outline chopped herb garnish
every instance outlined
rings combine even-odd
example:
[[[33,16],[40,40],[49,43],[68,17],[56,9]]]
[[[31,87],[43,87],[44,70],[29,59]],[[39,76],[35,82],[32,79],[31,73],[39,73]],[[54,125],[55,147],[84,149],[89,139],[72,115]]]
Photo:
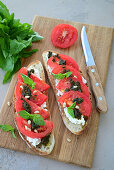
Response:
[[[21,100],[23,100],[22,105],[23,107],[27,112],[31,113],[31,107],[21,96]]]
[[[74,101],[72,102],[77,102],[75,103],[80,104],[84,101],[83,100],[82,98],[76,98],[72,100]]]
[[[49,59],[52,55],[52,52],[48,51],[48,57]]]
[[[32,97],[32,93],[29,86],[27,85],[25,86],[23,86],[22,94],[24,97],[27,96],[29,97],[26,99],[30,99]]]
[[[60,58],[59,66],[60,65],[66,65],[66,60],[64,60]]]
[[[31,73],[34,73],[34,69],[32,69],[28,71],[28,77],[30,78]]]

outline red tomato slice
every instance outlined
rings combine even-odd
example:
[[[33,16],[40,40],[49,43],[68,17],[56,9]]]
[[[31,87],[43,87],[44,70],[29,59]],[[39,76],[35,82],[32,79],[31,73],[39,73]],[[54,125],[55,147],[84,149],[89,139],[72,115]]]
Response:
[[[30,101],[31,101],[39,106],[40,106],[46,101],[48,97],[42,93],[38,90],[34,89],[32,89],[29,87],[30,91],[31,90],[31,94]],[[16,98],[18,98],[22,96],[22,92],[23,88],[22,90],[23,86],[28,86],[22,82],[20,82],[18,81],[16,86],[15,91]]]
[[[71,88],[70,90],[71,86],[70,79],[71,79],[75,82],[79,81],[77,82],[79,82],[81,87],[82,93],[89,97],[89,92],[88,88],[83,82],[78,79],[74,77],[70,78],[71,77],[66,78],[66,77],[63,79],[61,79],[56,87],[59,91],[64,92],[65,92],[65,89],[69,89],[70,92]]]
[[[66,70],[71,71],[73,75],[77,77],[77,79],[82,80],[82,78],[80,74],[77,70],[70,66],[68,66],[66,65],[64,69],[63,66],[59,66],[55,67],[52,71],[52,73],[57,74],[62,73],[66,73],[64,71]]]
[[[40,126],[40,128],[41,129],[37,130],[37,133],[33,131],[30,131],[25,129],[25,124],[29,129],[31,125],[28,125],[28,124],[27,120],[23,119],[20,117],[16,117],[17,126],[19,130],[23,135],[33,138],[42,138],[46,136],[47,135],[52,132],[53,126],[53,122],[52,121],[44,120],[45,121],[45,125],[44,126]]]
[[[51,67],[49,68],[53,69],[57,66],[61,66],[59,65],[60,61],[60,60],[61,59],[66,61],[66,65],[68,65],[78,70],[79,70],[79,66],[78,65],[74,59],[66,55],[61,54],[57,54],[61,57],[60,58],[59,60],[59,58],[55,57],[53,57],[53,56],[48,59],[47,64]],[[54,62],[53,60],[54,58]]]
[[[30,77],[33,81],[34,82],[36,83],[35,88],[36,89],[42,92],[46,91],[50,86],[42,80],[38,78],[38,77],[33,74],[31,74]],[[24,67],[22,67],[19,72],[18,77],[18,81],[24,82],[23,81],[22,76],[19,74],[21,73],[27,76],[28,76],[28,72],[26,68]]]
[[[74,44],[78,37],[78,33],[77,29],[70,25],[66,24],[60,24],[56,26],[55,26],[51,33],[51,40],[54,46],[62,48],[66,48],[72,46]]]
[[[34,103],[29,100],[25,99],[27,98],[22,97],[30,106],[31,110],[31,114],[37,114],[41,115],[45,120],[48,116],[49,118],[50,113],[49,115],[49,112],[48,112],[42,108],[38,106]],[[15,104],[16,111],[17,113],[22,110],[25,110],[23,106],[23,99],[22,101],[19,97],[16,102],[16,106]],[[35,113],[37,111],[40,113]]]
[[[73,99],[78,98],[82,98],[83,100],[83,102],[79,104],[79,110],[81,114],[82,112],[82,115],[87,116],[89,117],[90,115],[92,106],[90,101],[89,98],[82,93],[77,91],[71,91],[64,93],[58,100],[59,103],[63,105],[64,101],[65,102],[67,107],[68,107],[73,104]]]

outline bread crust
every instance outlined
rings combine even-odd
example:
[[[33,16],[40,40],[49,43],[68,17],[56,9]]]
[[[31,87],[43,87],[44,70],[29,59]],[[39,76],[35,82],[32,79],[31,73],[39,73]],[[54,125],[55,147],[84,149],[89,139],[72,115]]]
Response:
[[[81,135],[83,132],[87,127],[88,121],[86,121],[86,122],[82,129],[78,131],[77,132],[74,126],[77,126],[70,121],[68,119],[65,114],[63,107],[58,103],[59,108],[60,112],[60,114],[65,125],[73,134],[77,135]],[[57,94],[57,91],[55,83],[55,79],[49,71],[48,68],[46,56],[45,54],[49,51],[53,52],[51,53],[56,53],[57,55],[57,52],[50,50],[46,50],[48,51],[44,51],[42,55],[43,61],[43,63],[49,78],[51,84],[57,101],[60,96],[58,98]],[[84,77],[81,71],[80,72],[81,76],[82,76]],[[91,93],[90,94],[91,96]]]
[[[53,139],[53,146],[51,150],[49,151],[44,151],[40,149],[37,148],[30,143],[26,138],[26,136],[21,133],[18,128],[16,122],[16,117],[18,117],[18,113],[17,115],[15,107],[16,101],[15,93],[14,91],[13,100],[13,105],[14,117],[14,121],[20,136],[21,136],[21,137],[32,150],[40,155],[47,155],[51,153],[53,149],[55,143],[54,136],[54,134],[52,130],[50,137]],[[36,60],[36,61],[31,63],[26,67],[28,68],[33,65],[40,64],[41,69],[42,71],[40,72],[40,76],[44,82],[45,80],[45,76],[43,67],[40,61]],[[49,112],[48,105],[49,107],[48,101],[47,99],[46,104],[47,107],[46,107],[48,110]],[[51,119],[51,115],[50,118],[46,119],[49,120]],[[47,93],[48,92],[44,93],[47,94]]]

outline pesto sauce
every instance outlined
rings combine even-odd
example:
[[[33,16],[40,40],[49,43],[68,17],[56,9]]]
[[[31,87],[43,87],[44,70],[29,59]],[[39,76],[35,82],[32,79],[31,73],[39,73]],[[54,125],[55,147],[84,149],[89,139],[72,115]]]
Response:
[[[23,100],[22,105],[24,108],[28,113],[31,113],[31,107],[21,96],[21,100]]]
[[[29,99],[33,96],[31,95],[32,93],[28,85],[24,85],[23,87],[22,94],[25,98],[25,96],[29,96],[28,100]]]

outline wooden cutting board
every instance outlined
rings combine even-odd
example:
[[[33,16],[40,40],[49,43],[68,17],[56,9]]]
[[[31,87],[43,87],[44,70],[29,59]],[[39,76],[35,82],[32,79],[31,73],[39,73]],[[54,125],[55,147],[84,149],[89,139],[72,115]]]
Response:
[[[86,67],[85,63],[84,54],[82,50],[80,35],[81,29],[83,25],[85,25],[89,42],[99,73],[103,86],[104,88],[107,75],[110,53],[112,42],[113,33],[113,29],[111,28],[102,27],[91,25],[79,23],[67,21],[48,18],[44,17],[36,16],[33,22],[33,29],[39,33],[40,35],[44,36],[44,40],[33,44],[33,48],[37,48],[40,50],[31,57],[23,60],[23,66],[27,65],[31,62],[37,59],[42,61],[41,55],[44,50],[54,50],[61,53],[66,54],[70,56],[75,59],[89,83],[88,77],[86,73]],[[94,98],[92,96],[92,105],[93,107],[91,116],[88,127],[82,135],[76,136],[66,129],[62,121],[60,116],[58,106],[51,88],[49,91],[49,98],[50,110],[54,126],[55,141],[56,141],[54,149],[52,153],[45,157],[55,159],[59,161],[64,161],[64,162],[77,164],[82,166],[91,167],[92,165],[93,155],[95,146],[96,138],[98,127],[100,114],[96,111]],[[50,40],[50,34],[55,25],[59,24],[64,23],[70,24],[77,28],[79,34],[77,42],[71,47],[67,49],[63,49],[55,48],[52,44]],[[10,84],[8,91],[1,109],[0,118],[0,124],[10,124],[15,128],[13,117],[13,108],[11,104],[10,108],[7,104],[8,101],[12,102],[12,98],[17,79],[17,74],[15,74]],[[37,154],[30,150],[23,140],[19,136],[17,130],[16,131],[17,140],[13,138],[11,134],[4,132],[0,131],[0,147],[7,148],[32,154]],[[67,137],[71,139],[70,144],[67,140]],[[90,88],[90,83],[89,86]]]

